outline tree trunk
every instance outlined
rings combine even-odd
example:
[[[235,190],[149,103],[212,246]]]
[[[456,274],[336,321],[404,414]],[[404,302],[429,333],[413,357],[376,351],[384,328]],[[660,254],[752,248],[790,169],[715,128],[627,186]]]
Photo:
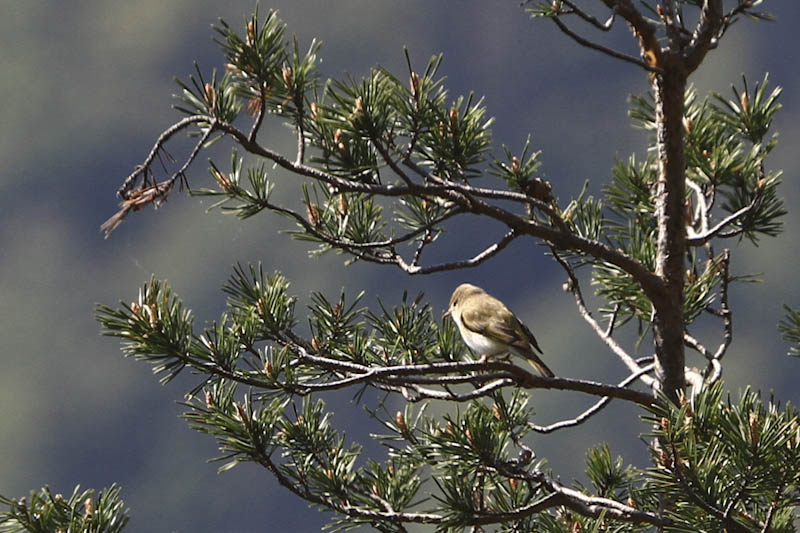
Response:
[[[657,141],[659,172],[656,194],[656,213],[658,225],[656,265],[656,272],[664,281],[666,290],[663,298],[653,302],[655,309],[654,335],[657,369],[663,389],[671,399],[677,400],[678,394],[685,387],[684,372],[685,357],[683,340],[684,332],[683,301],[686,250],[685,227],[685,159],[683,137],[684,96],[687,80],[687,76],[679,59],[666,57],[663,73],[653,75],[651,83],[656,105]]]

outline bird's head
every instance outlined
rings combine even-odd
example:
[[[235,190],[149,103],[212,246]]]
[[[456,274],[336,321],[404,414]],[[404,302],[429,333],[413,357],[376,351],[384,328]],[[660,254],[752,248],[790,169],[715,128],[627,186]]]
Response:
[[[468,283],[463,283],[456,288],[452,294],[448,309],[443,316],[450,316],[459,309],[466,299],[472,296],[483,294],[485,294],[485,291],[479,287]]]

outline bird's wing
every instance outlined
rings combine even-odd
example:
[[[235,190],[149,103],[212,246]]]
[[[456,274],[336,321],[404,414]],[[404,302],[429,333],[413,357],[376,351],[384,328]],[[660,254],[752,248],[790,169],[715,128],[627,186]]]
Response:
[[[463,324],[467,329],[516,348],[524,352],[529,352],[532,346],[537,352],[542,353],[537,341],[531,331],[521,322],[499,301],[487,303],[480,309],[472,309],[464,312],[461,317]]]
[[[461,318],[465,327],[471,331],[483,335],[501,343],[511,345],[515,345],[522,340],[520,333],[515,330],[513,323],[509,325],[508,317],[514,320],[510,312],[500,301],[486,301],[480,309],[470,309],[463,312]]]
[[[534,349],[536,351],[542,354],[543,352],[539,346],[537,341],[535,337],[528,327],[524,323],[520,323],[527,337],[527,341]]]
[[[469,330],[500,342],[516,350],[530,362],[541,375],[553,378],[554,374],[534,351],[542,352],[535,338],[529,329],[522,323],[500,302],[487,303],[481,310],[469,310],[464,312],[461,317],[462,324]]]

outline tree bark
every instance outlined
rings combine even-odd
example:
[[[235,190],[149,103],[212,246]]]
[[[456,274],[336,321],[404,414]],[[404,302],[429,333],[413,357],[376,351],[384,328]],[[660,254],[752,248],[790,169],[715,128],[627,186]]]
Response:
[[[656,194],[656,214],[658,223],[656,265],[656,274],[662,278],[666,289],[663,298],[653,301],[655,312],[654,335],[657,369],[662,388],[674,402],[685,386],[684,371],[685,357],[683,340],[684,334],[683,297],[686,249],[685,224],[685,158],[683,136],[684,94],[687,82],[687,76],[680,57],[664,54],[663,72],[651,77],[651,85],[656,105],[657,141],[659,172]]]

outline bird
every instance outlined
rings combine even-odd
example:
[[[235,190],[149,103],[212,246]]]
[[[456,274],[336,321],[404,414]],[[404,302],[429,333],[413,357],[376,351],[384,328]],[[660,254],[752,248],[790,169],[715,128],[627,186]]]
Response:
[[[443,316],[450,316],[455,323],[465,343],[474,352],[484,357],[503,354],[515,354],[524,358],[543,376],[551,378],[556,376],[540,358],[538,354],[543,353],[531,331],[513,314],[505,304],[479,287],[465,282],[458,286],[452,294],[448,309]]]

